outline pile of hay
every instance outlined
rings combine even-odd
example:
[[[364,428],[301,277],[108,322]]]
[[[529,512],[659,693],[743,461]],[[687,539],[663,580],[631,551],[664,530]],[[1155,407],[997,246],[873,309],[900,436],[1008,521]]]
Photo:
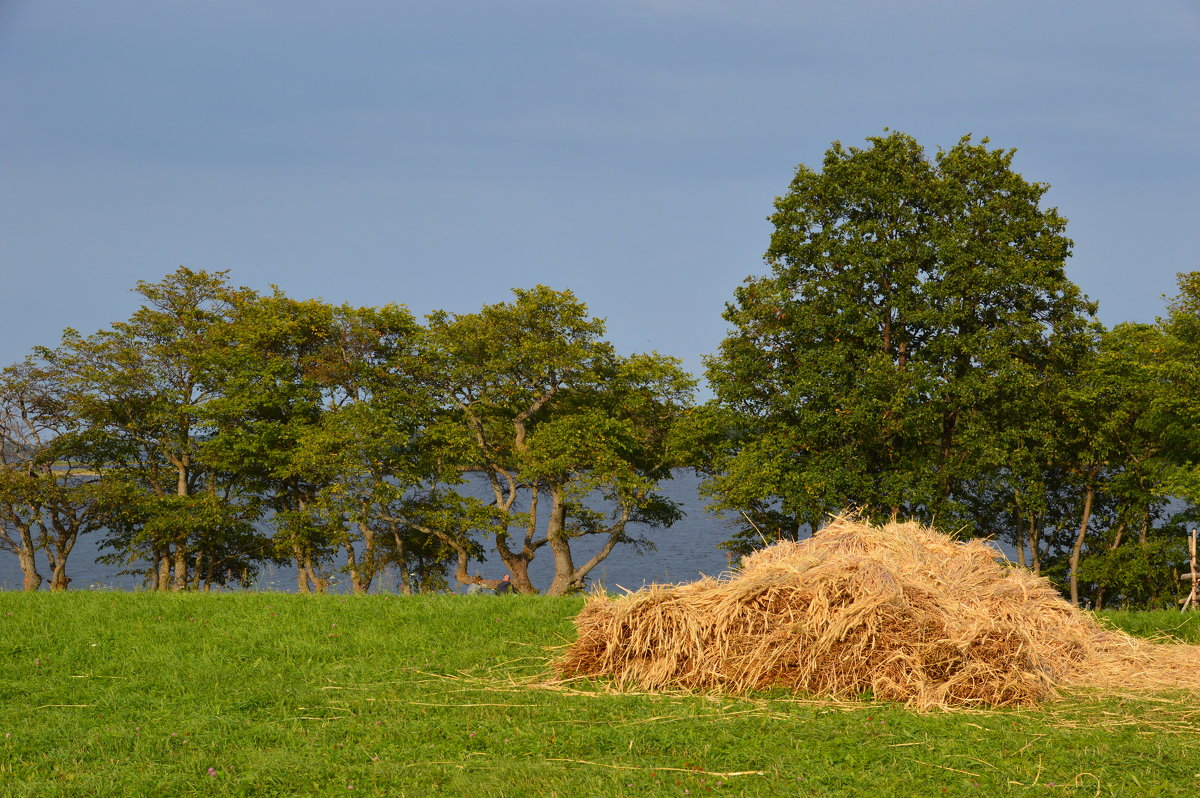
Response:
[[[654,586],[616,599],[592,596],[577,618],[578,638],[553,665],[562,677],[610,677],[621,689],[683,689],[738,693],[780,686],[817,697],[852,698],[868,694],[923,710],[950,705],[1018,706],[1039,704],[1063,686],[1150,688],[1190,687],[1199,675],[1200,646],[1152,644],[1102,627],[1092,617],[1071,607],[1045,579],[997,560],[998,552],[982,541],[962,543],[915,523],[893,523],[878,527],[842,515],[806,542],[780,542],[745,559],[739,572],[722,580],[708,578],[678,586]]]

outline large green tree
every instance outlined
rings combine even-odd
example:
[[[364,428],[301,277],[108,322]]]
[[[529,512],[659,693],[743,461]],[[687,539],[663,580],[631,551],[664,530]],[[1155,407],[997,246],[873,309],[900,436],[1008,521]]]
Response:
[[[738,419],[708,489],[720,506],[746,510],[767,508],[798,526],[818,523],[828,513],[852,507],[874,516],[904,515],[977,528],[996,509],[967,502],[964,490],[1009,459],[999,430],[1022,426],[1047,384],[1088,350],[1091,305],[1063,272],[1072,245],[1058,211],[1041,206],[1047,185],[1026,180],[1011,167],[1015,151],[992,149],[967,137],[930,157],[910,135],[889,131],[860,147],[831,146],[819,171],[800,164],[786,194],[776,199],[767,275],[748,278],[724,313],[733,328],[707,367],[719,404]]]
[[[386,565],[397,566],[403,592],[444,584],[439,578],[449,560],[477,552],[468,535],[471,526],[436,526],[432,532],[423,522],[445,508],[445,500],[455,501],[449,491],[433,489],[440,484],[457,484],[462,478],[437,430],[440,411],[437,394],[428,384],[422,351],[423,329],[407,309],[395,304],[369,308],[331,307],[322,326],[321,343],[309,357],[303,378],[317,386],[319,416],[302,427],[277,474],[287,480],[306,482],[312,489],[309,509],[345,556],[345,569],[354,592],[365,592]]]
[[[319,300],[295,300],[276,288],[268,295],[248,294],[238,297],[230,309],[229,323],[214,331],[218,338],[212,366],[219,377],[219,388],[204,410],[212,432],[201,444],[203,458],[236,479],[244,494],[243,501],[272,531],[271,548],[276,555],[292,562],[296,569],[298,591],[323,590],[328,580],[322,573],[322,564],[332,558],[337,548],[337,522],[326,518],[317,505],[317,496],[323,485],[322,476],[297,466],[297,458],[304,448],[302,441],[321,423],[327,404],[321,375],[325,369],[323,353],[333,333],[333,307]]]
[[[488,305],[475,314],[435,313],[429,318],[427,348],[431,383],[439,388],[467,445],[459,461],[463,470],[481,474],[488,484],[494,522],[485,530],[520,591],[534,591],[527,569],[539,548],[549,547],[556,564],[549,594],[559,594],[582,587],[588,574],[620,543],[646,544],[633,535],[633,525],[667,526],[679,517],[676,506],[655,492],[659,482],[670,475],[669,433],[673,421],[689,401],[692,382],[674,359],[656,355],[619,356],[603,337],[605,328],[571,292],[541,287],[516,291],[513,302]],[[573,542],[586,536],[600,540],[598,551],[579,563]]]
[[[201,559],[221,546],[215,536],[227,531],[243,535],[248,527],[237,509],[220,494],[229,490],[223,475],[202,457],[202,446],[214,431],[208,417],[208,405],[220,395],[222,374],[215,366],[223,329],[229,325],[234,306],[249,291],[229,286],[224,272],[210,273],[182,267],[158,282],[139,282],[136,290],[144,302],[128,320],[86,337],[68,328],[59,347],[38,352],[56,373],[64,403],[78,426],[89,431],[89,467],[107,483],[121,482],[133,495],[123,521],[112,526],[115,538],[129,557],[146,557],[151,560],[150,583],[153,588],[181,590],[189,586]]]
[[[371,307],[334,306],[319,300],[295,300],[276,288],[271,295],[243,297],[235,306],[230,324],[223,329],[217,364],[222,377],[220,395],[207,406],[214,433],[201,448],[208,460],[235,476],[274,531],[274,551],[295,563],[299,591],[324,590],[333,578],[333,563],[340,552],[351,590],[365,593],[385,566],[397,566],[403,591],[442,585],[448,560],[463,560],[480,554],[469,533],[477,522],[450,509],[462,502],[449,488],[462,480],[452,443],[462,432],[441,421],[444,413],[437,390],[429,385],[427,361],[422,350],[423,329],[408,310],[398,305]]]

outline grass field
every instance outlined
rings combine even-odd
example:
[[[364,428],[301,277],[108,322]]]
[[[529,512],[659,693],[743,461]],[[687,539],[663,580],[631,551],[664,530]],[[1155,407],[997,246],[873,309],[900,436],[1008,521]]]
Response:
[[[961,712],[921,716],[881,703],[835,704],[771,694],[750,699],[683,695],[613,695],[596,686],[540,687],[553,648],[568,642],[581,600],[537,597],[342,597],[271,594],[215,595],[75,592],[64,594],[0,593],[0,796],[349,795],[418,796],[773,795],[1193,795],[1200,786],[1200,697],[1178,695],[1105,697],[1079,694],[1039,711]],[[1200,641],[1200,624],[1194,614],[1117,614],[1107,617],[1142,634],[1165,628],[1188,641]]]

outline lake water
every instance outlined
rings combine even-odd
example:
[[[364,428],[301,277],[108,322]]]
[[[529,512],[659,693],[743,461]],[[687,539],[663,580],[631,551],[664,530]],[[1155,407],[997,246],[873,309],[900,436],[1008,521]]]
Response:
[[[730,560],[718,544],[732,535],[733,523],[704,511],[705,500],[698,494],[699,480],[692,472],[680,472],[660,486],[663,495],[679,503],[686,516],[668,529],[638,531],[639,527],[631,527],[635,536],[650,537],[658,549],[638,556],[631,546],[619,546],[588,576],[611,590],[621,587],[633,590],[651,583],[694,581],[702,574],[714,576],[728,569]],[[73,589],[139,589],[143,582],[142,577],[118,575],[120,568],[97,563],[95,559],[100,535],[82,537],[67,562]],[[260,574],[255,589],[294,592],[297,584],[294,569],[267,566]],[[552,553],[544,546],[530,565],[530,579],[543,591],[553,578]],[[0,551],[0,589],[17,590],[23,585],[16,555]],[[574,541],[572,545],[576,565],[586,562],[602,544],[601,535]],[[492,551],[488,562],[471,564],[471,572],[499,579],[506,570]],[[395,589],[399,578],[394,572],[387,572],[372,586],[372,592]],[[349,589],[343,578],[331,588],[336,592]],[[38,567],[44,578],[50,572],[42,558]],[[464,586],[455,585],[454,590],[461,592]]]

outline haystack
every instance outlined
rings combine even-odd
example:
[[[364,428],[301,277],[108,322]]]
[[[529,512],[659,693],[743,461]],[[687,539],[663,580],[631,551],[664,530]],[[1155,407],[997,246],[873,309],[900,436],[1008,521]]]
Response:
[[[1106,628],[1065,601],[1045,579],[1001,561],[998,552],[983,541],[959,542],[917,523],[867,524],[852,516],[840,516],[807,541],[777,543],[745,559],[737,574],[676,586],[653,586],[620,598],[591,597],[577,618],[578,638],[553,665],[562,677],[608,677],[620,688],[647,690],[676,689],[738,693],[781,687],[809,695],[843,699],[869,695],[924,710],[953,705],[1031,706],[1055,697],[1062,686],[1159,689],[1191,686],[1200,665],[1200,647],[1149,643]]]

